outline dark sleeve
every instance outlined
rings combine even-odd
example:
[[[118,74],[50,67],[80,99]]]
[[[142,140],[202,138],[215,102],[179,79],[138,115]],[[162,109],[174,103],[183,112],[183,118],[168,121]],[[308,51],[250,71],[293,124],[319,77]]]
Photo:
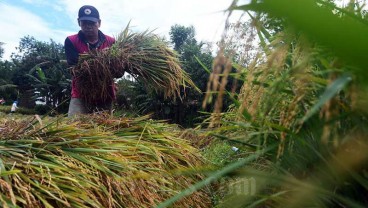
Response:
[[[64,43],[65,53],[68,65],[72,66],[77,64],[78,62],[79,53],[78,52],[75,48],[73,44],[69,38],[66,38]]]

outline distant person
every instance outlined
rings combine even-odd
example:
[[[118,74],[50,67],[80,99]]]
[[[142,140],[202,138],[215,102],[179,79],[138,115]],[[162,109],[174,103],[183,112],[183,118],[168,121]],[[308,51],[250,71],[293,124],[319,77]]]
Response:
[[[3,105],[5,103],[5,99],[3,98],[0,99],[0,104]]]
[[[15,113],[16,109],[18,109],[17,105],[17,101],[14,101],[11,107],[11,113]]]
[[[115,39],[109,36],[102,33],[99,29],[101,25],[101,21],[98,10],[94,7],[89,5],[85,5],[80,8],[78,14],[78,23],[81,29],[78,33],[67,37],[64,44],[66,57],[67,57],[67,62],[69,66],[75,66],[78,62],[79,54],[87,53],[91,50],[100,50],[108,48],[115,43]],[[92,113],[94,109],[103,110],[112,110],[112,102],[104,103],[98,106],[89,106],[81,100],[79,91],[76,84],[78,81],[75,77],[72,80],[72,88],[71,99],[68,112],[68,118],[76,114],[81,114]],[[114,98],[116,96],[116,90],[115,86],[111,86],[111,92]]]

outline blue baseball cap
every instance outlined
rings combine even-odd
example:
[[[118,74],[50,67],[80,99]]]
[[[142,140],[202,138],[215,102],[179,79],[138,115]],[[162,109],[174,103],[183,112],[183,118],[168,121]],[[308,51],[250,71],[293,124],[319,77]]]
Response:
[[[89,5],[84,5],[79,9],[78,18],[79,21],[86,20],[95,22],[99,22],[100,20],[99,14],[98,10],[94,7]]]

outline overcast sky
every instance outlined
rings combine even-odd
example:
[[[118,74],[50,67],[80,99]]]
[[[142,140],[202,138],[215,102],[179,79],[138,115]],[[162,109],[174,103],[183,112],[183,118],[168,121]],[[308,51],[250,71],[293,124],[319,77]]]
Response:
[[[230,6],[233,0],[113,0],[113,1],[101,0],[0,0],[0,42],[6,43],[4,44],[5,53],[3,59],[9,58],[10,54],[16,51],[15,47],[18,46],[20,38],[29,35],[34,37],[38,40],[48,41],[52,39],[59,43],[63,43],[66,36],[77,33],[80,29],[77,23],[78,10],[82,6],[87,4],[95,6],[100,11],[100,17],[102,21],[100,29],[105,33],[114,36],[118,34],[131,21],[132,30],[136,32],[155,29],[155,33],[164,36],[169,37],[169,33],[170,27],[176,24],[187,26],[193,25],[196,30],[196,38],[201,41],[215,42],[219,39],[223,31],[226,18],[224,11]]]

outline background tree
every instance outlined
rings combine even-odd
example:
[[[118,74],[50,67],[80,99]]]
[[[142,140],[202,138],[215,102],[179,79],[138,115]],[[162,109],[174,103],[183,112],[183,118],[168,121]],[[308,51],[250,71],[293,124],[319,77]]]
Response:
[[[195,30],[193,26],[186,27],[181,25],[177,25],[177,24],[173,26],[172,25],[171,29],[169,33],[171,41],[174,46],[174,49],[180,53],[183,45],[189,43],[187,42],[195,41],[196,43],[195,36]]]
[[[63,45],[55,43],[52,39],[48,42],[37,41],[34,37],[27,36],[22,38],[21,39],[19,45],[17,54],[12,54],[12,60],[15,66],[14,69],[14,75],[12,79],[13,83],[17,85],[20,93],[19,100],[20,106],[31,108],[35,107],[35,100],[41,101],[51,108],[54,108],[63,102],[70,94],[69,83],[70,85],[70,75],[66,68],[65,57],[63,47]]]
[[[0,82],[0,98],[1,98],[5,99],[8,104],[17,97],[16,85],[12,83],[11,79],[13,75],[13,70],[14,64],[13,66],[12,62],[0,60],[0,75],[1,73]],[[2,58],[4,51],[3,44],[5,43],[0,42],[0,58]]]
[[[0,43],[0,58],[2,58],[4,53],[4,51],[3,44],[5,43],[1,42]]]
[[[204,96],[203,92],[205,92],[209,74],[204,68],[211,70],[211,68],[213,57],[211,53],[211,49],[209,44],[202,42],[198,42],[195,38],[195,30],[193,26],[186,27],[179,25],[174,25],[169,32],[172,44],[174,45],[174,49],[179,53],[182,64],[182,68],[188,73],[189,73],[193,81],[200,90],[202,92],[199,92],[193,89],[187,89],[185,92],[185,96],[183,100],[178,100],[173,107],[174,121],[185,126],[192,126],[196,123],[201,122],[200,115],[201,106]]]

